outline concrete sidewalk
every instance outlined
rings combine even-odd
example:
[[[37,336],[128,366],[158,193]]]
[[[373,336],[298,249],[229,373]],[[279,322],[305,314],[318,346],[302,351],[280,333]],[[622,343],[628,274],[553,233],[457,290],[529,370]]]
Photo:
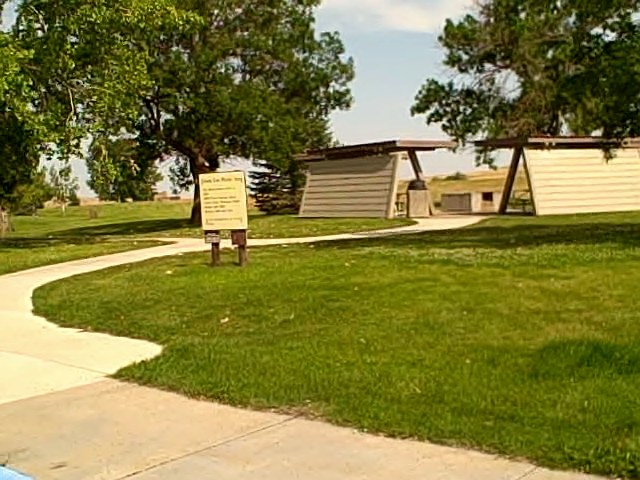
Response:
[[[161,347],[148,342],[61,328],[31,314],[31,295],[37,287],[56,280],[113,266],[143,261],[148,259],[207,249],[201,240],[177,239],[170,245],[50,266],[0,277],[0,457],[0,461],[39,479],[141,479],[300,479],[489,479],[578,480],[586,476],[551,472],[487,455],[415,442],[392,440],[356,433],[351,430],[276,414],[254,412],[188,399],[178,395],[105,379],[123,366],[159,355]],[[252,240],[251,246],[301,243],[374,237],[465,227],[479,221],[479,217],[450,217],[424,220],[413,226],[381,232],[286,240]]]
[[[242,410],[209,402],[201,402],[170,393],[104,379],[98,383],[0,406],[0,461],[7,460],[9,465],[40,480],[117,480],[124,479],[147,480],[189,479],[206,480],[465,480],[588,480],[588,476],[554,472],[484,454],[418,442],[387,439],[296,417]]]

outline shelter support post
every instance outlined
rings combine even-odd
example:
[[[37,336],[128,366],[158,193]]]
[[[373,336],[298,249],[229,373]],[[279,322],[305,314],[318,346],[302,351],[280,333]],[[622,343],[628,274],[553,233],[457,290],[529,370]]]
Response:
[[[435,208],[427,182],[415,149],[410,149],[407,151],[416,179],[409,184],[408,191],[408,218],[421,218],[428,217],[435,214]]]
[[[523,147],[515,147],[505,185],[499,209],[499,214],[506,214],[516,178],[519,165],[523,152]]]
[[[417,155],[416,151],[412,149],[408,149],[408,154],[412,167],[416,177],[416,180],[423,181],[425,180],[425,177]]]
[[[536,216],[538,215],[537,202],[537,198],[534,189],[531,176],[527,158],[523,153],[523,163],[528,187],[530,194],[532,210],[533,215]]]

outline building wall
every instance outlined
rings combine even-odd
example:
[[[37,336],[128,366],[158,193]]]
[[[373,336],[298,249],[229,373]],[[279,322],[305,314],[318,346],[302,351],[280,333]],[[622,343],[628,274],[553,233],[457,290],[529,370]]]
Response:
[[[469,192],[467,193],[443,193],[441,196],[441,211],[454,213],[458,212],[463,213],[470,213],[473,209],[473,194]]]
[[[546,215],[640,210],[640,151],[633,149],[622,149],[617,151],[614,158],[607,160],[602,150],[533,150],[527,149],[524,154],[531,181],[532,196],[537,215]]]
[[[502,192],[484,191],[475,191],[472,195],[472,213],[497,213],[499,209],[500,203],[502,196]],[[488,198],[484,199],[486,195]]]
[[[398,155],[382,155],[380,156],[350,159],[310,162],[305,191],[300,211],[300,217],[356,217],[389,218],[395,216],[396,186],[397,181]]]
[[[441,209],[443,212],[458,213],[495,213],[498,211],[502,194],[501,192],[493,192],[489,191],[485,192],[477,191],[472,192],[448,193],[441,193]],[[483,199],[484,194],[490,195],[491,199],[487,200]]]

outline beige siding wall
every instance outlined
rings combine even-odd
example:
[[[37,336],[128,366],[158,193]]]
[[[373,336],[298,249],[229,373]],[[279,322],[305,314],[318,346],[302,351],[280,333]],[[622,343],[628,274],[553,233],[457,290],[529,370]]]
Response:
[[[462,213],[494,213],[498,211],[499,206],[502,194],[501,192],[487,192],[492,194],[491,202],[483,200],[483,192],[479,192],[441,193],[441,209],[443,212]]]
[[[393,216],[393,206],[395,202],[396,160],[394,156],[386,155],[373,157],[315,162],[310,163],[306,187],[300,211],[300,217],[363,217],[382,218]]]
[[[616,156],[608,162],[601,150],[525,150],[525,160],[530,176],[532,193],[537,215],[545,215],[627,211],[640,210],[640,152],[635,149],[623,149],[616,151]]]
[[[443,193],[441,196],[441,210],[445,212],[461,212],[468,213],[472,212],[473,205],[472,204],[472,193]]]
[[[502,196],[502,192],[480,191],[472,193],[472,213],[494,213],[498,212]],[[488,198],[485,201],[484,194],[488,194]]]

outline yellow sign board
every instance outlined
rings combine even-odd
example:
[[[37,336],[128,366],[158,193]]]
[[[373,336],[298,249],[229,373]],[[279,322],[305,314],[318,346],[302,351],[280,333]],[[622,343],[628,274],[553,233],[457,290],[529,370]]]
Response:
[[[205,231],[228,230],[248,230],[247,194],[245,173],[237,172],[218,172],[199,175],[202,222],[202,227]]]

